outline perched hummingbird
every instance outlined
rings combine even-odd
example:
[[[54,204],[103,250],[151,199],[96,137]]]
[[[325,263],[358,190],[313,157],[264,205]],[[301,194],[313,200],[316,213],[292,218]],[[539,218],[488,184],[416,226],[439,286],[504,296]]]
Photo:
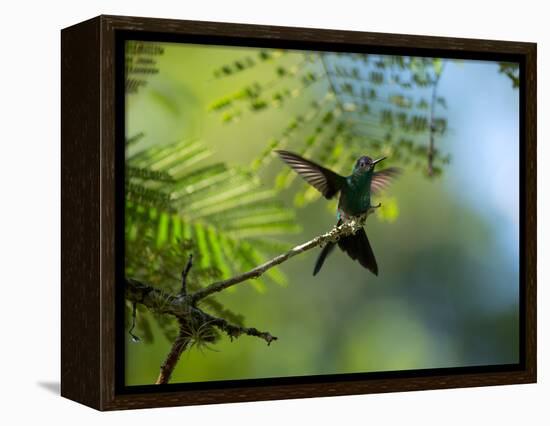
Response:
[[[351,217],[359,216],[381,205],[371,206],[371,195],[388,186],[394,177],[400,173],[400,169],[392,167],[376,172],[374,170],[376,164],[386,158],[384,157],[374,160],[367,156],[362,156],[356,161],[351,175],[344,177],[311,161],[291,152],[283,150],[277,150],[278,155],[303,178],[320,192],[325,198],[330,199],[340,192],[337,214],[337,225]],[[340,238],[337,244],[351,259],[356,260],[364,267],[370,270],[373,274],[378,275],[378,266],[364,228],[351,235]],[[317,274],[321,268],[326,258],[332,251],[336,243],[329,243],[323,247],[318,257],[313,271],[313,275]]]

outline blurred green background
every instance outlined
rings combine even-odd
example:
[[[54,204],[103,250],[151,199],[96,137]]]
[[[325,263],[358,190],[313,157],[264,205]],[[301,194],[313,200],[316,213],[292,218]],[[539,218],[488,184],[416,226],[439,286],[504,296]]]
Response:
[[[519,359],[519,270],[519,169],[519,93],[497,62],[448,60],[441,72],[436,94],[443,98],[436,111],[446,118],[446,129],[434,139],[440,156],[437,177],[427,178],[424,150],[430,130],[416,132],[412,138],[417,151],[407,156],[397,149],[398,143],[378,121],[356,114],[354,128],[372,128],[363,146],[359,135],[349,147],[343,141],[329,166],[344,175],[350,172],[354,156],[389,154],[384,166],[399,165],[405,172],[379,200],[389,206],[380,218],[370,216],[366,228],[381,271],[377,278],[337,250],[326,262],[318,277],[311,274],[318,248],[289,260],[279,268],[286,278],[281,286],[268,280],[264,286],[243,283],[219,295],[218,301],[243,317],[246,325],[269,331],[280,339],[268,346],[261,340],[245,335],[231,342],[225,335],[208,347],[195,347],[183,353],[171,382],[188,382],[517,363]],[[335,223],[334,205],[307,192],[307,184],[299,178],[280,184],[287,167],[272,155],[258,163],[276,138],[286,148],[320,161],[322,148],[304,148],[303,143],[326,111],[338,111],[338,102],[327,105],[324,112],[284,139],[281,131],[316,100],[325,100],[338,76],[319,78],[309,85],[299,78],[306,52],[161,43],[162,54],[142,58],[141,63],[155,71],[141,74],[146,84],[126,94],[127,138],[142,134],[126,152],[142,152],[179,141],[198,141],[209,150],[209,156],[201,160],[205,165],[223,161],[230,167],[246,168],[259,177],[259,188],[272,189],[297,226],[270,238],[286,245],[301,243],[330,229]],[[146,327],[152,338],[133,343],[128,335],[126,347],[126,385],[153,384],[171,343],[163,332],[163,323],[152,316]],[[257,81],[289,89],[288,96],[274,99],[267,107],[244,103],[218,112],[216,103]],[[390,96],[415,63],[407,68],[390,69],[394,78],[378,88],[378,99]],[[306,70],[335,69],[335,63],[346,64],[346,55],[324,57],[325,65],[313,56]],[[262,51],[273,55],[246,68],[224,72],[222,67],[248,57],[257,58]],[[399,86],[399,93],[430,99],[431,85]],[[340,103],[340,118],[356,107]],[[142,278],[137,268],[127,264],[127,273]],[[438,71],[441,63],[433,62],[427,72]],[[140,256],[142,246],[132,247],[132,256]],[[179,268],[170,272],[176,277],[186,261],[183,256]],[[184,203],[175,214],[186,215]],[[326,134],[326,150],[334,145]],[[140,308],[138,318],[151,314]],[[371,65],[356,65],[360,73]],[[165,285],[177,289],[177,279]],[[163,267],[157,261],[151,268]],[[217,225],[223,230],[223,219]]]

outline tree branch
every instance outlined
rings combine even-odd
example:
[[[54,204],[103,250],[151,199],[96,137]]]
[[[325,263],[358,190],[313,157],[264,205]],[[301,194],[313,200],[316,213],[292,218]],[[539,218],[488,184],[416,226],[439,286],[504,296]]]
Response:
[[[354,233],[363,226],[366,215],[365,216],[353,219],[333,228],[332,230],[294,247],[288,251],[275,257],[268,261],[244,273],[225,280],[216,282],[202,289],[195,292],[191,297],[191,303],[194,304],[198,301],[214,293],[219,292],[227,288],[250,279],[258,278],[268,270],[299,254],[328,242],[335,242],[341,237],[349,235]]]
[[[152,311],[159,314],[165,314],[172,315],[176,317],[185,316],[189,314],[189,310],[188,303],[185,302],[185,298],[176,296],[134,279],[126,278],[125,283],[125,298],[132,303],[139,303],[147,307]]]
[[[437,99],[437,90],[441,75],[446,62],[443,62],[439,71],[436,75],[433,85],[432,96],[430,107],[429,137],[428,147],[427,151],[428,167],[428,174],[431,178],[434,174],[434,170],[433,163],[435,155],[435,138],[434,134],[436,129],[434,124],[435,116],[435,107]]]
[[[180,325],[179,333],[160,369],[160,373],[155,383],[160,384],[168,383],[175,367],[182,353],[190,346],[192,338],[191,328],[199,329],[204,326],[212,326],[227,334],[231,339],[236,338],[244,334],[260,338],[266,341],[268,345],[278,339],[268,332],[232,324],[224,319],[213,316],[203,311],[197,303],[209,296],[237,284],[260,276],[270,269],[301,253],[329,242],[335,242],[342,237],[353,234],[363,226],[367,216],[372,210],[366,214],[349,220],[327,232],[293,248],[244,273],[222,281],[215,282],[191,294],[187,294],[186,280],[192,266],[191,255],[182,273],[182,285],[181,290],[176,296],[134,279],[129,278],[125,279],[125,295],[127,300],[134,304],[141,303],[157,314],[168,314],[176,317]]]
[[[215,282],[187,296],[175,296],[131,278],[126,278],[126,299],[133,303],[140,303],[159,314],[169,314],[177,317],[189,314],[190,306],[211,295],[232,286],[251,279],[260,277],[268,270],[303,252],[330,242],[335,242],[340,238],[354,233],[362,227],[367,215],[351,219],[323,234],[295,247],[244,273],[222,281]]]
[[[159,375],[155,383],[156,384],[167,384],[169,381],[173,371],[174,370],[181,355],[188,345],[189,341],[188,337],[185,332],[185,328],[182,326],[180,326],[180,331],[169,352],[165,360],[161,366]]]
[[[250,328],[234,325],[222,318],[215,317],[206,313],[202,310],[201,313],[207,322],[214,326],[218,328],[229,336],[231,340],[238,337],[243,334],[251,336],[258,337],[266,341],[269,347],[270,343],[278,338],[272,335],[268,332],[262,332],[255,328]]]

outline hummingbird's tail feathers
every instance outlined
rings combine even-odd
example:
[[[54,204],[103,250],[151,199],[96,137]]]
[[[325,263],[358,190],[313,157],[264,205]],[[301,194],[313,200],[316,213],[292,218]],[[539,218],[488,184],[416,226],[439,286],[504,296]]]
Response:
[[[313,276],[315,276],[320,270],[326,258],[333,250],[335,246],[335,243],[329,242],[323,248],[316,261],[313,272]]]
[[[378,266],[372,249],[364,229],[360,229],[355,234],[344,237],[339,240],[338,244],[341,249],[348,254],[351,259],[356,260],[364,267],[372,272],[373,274],[378,275]]]

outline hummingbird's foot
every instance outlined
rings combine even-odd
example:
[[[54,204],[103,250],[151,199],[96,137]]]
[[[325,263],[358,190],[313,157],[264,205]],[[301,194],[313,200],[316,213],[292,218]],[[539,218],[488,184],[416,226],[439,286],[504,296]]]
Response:
[[[380,201],[377,205],[373,206],[370,207],[373,209],[375,209],[381,207],[382,203],[381,205]]]
[[[359,229],[363,227],[366,220],[368,216],[368,212],[359,216],[353,217],[352,216],[351,220],[347,222],[350,226],[353,234]]]

